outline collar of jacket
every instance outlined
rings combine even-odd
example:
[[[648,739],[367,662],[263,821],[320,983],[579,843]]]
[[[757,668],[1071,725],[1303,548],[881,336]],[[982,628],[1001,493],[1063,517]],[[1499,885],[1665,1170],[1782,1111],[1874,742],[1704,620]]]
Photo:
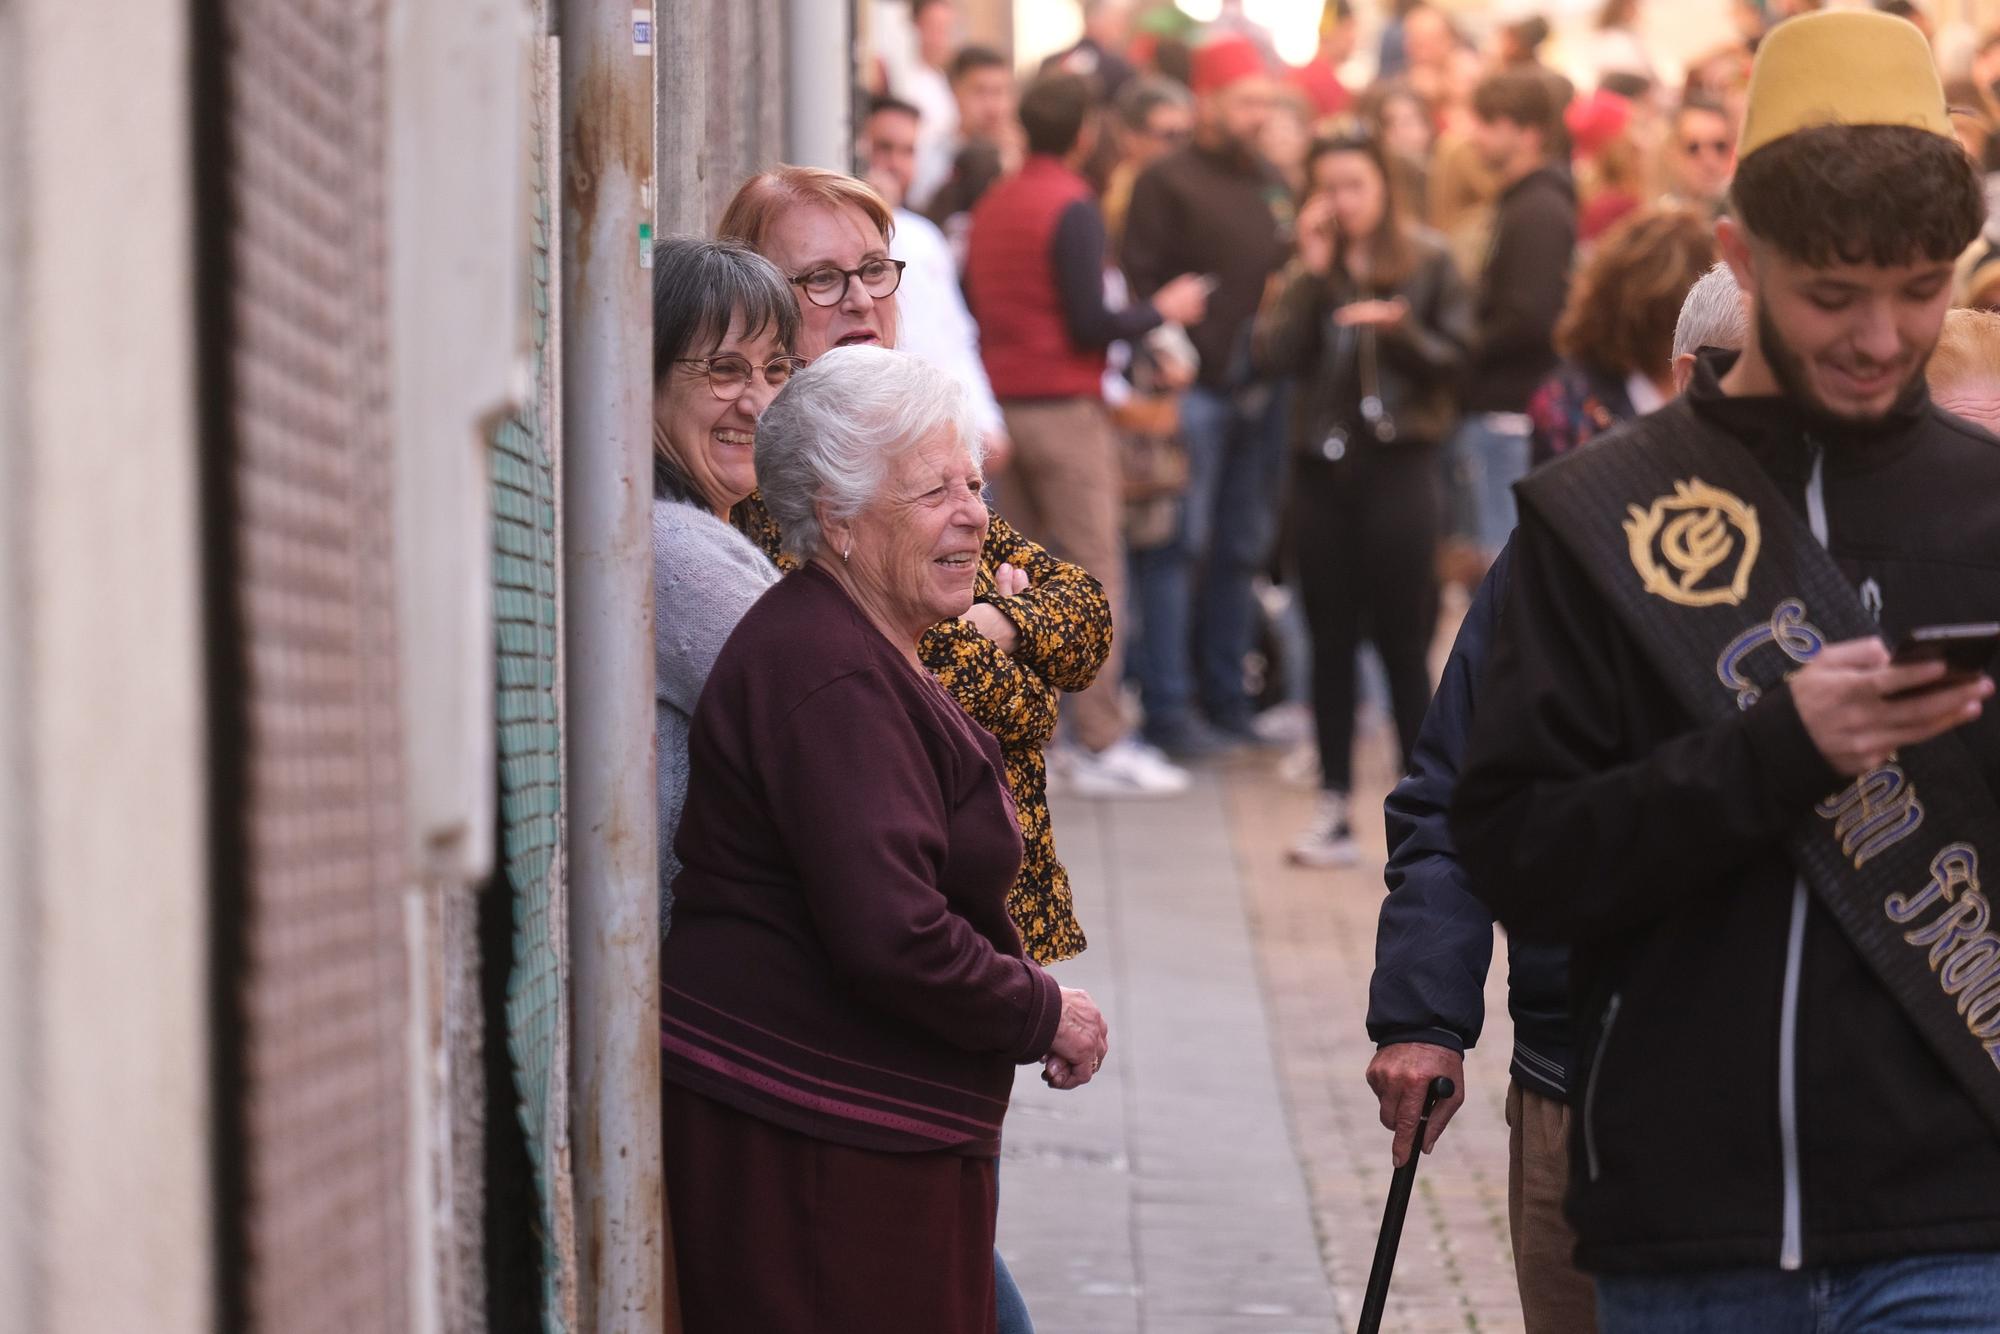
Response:
[[[1803,481],[1810,469],[1810,446],[1825,446],[1828,470],[1864,474],[1899,460],[1916,446],[1932,406],[1927,386],[1920,378],[1881,422],[1863,426],[1831,419],[1803,407],[1786,395],[1733,396],[1726,393],[1719,382],[1738,358],[1738,352],[1709,350],[1700,354],[1686,395],[1698,417],[1719,428],[1743,445],[1780,481]]]
[[[1534,187],[1545,185],[1552,187],[1566,200],[1573,204],[1575,196],[1575,183],[1567,171],[1552,163],[1544,163],[1501,191],[1499,200],[1503,203]]]

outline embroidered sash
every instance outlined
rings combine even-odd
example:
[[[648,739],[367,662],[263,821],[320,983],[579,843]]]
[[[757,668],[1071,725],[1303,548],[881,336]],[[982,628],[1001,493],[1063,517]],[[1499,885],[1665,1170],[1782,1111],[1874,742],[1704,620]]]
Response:
[[[1876,634],[1878,628],[1837,566],[1746,449],[1700,419],[1682,402],[1631,426],[1618,437],[1567,457],[1520,484],[1520,499],[1551,526],[1645,648],[1683,706],[1702,721],[1717,721],[1751,705],[1829,643]],[[2000,1133],[2000,925],[1981,883],[1981,853],[2000,857],[2000,809],[1961,738],[1949,734],[1899,754],[1819,804],[1788,840],[1790,855],[1815,894],[1992,1126]]]

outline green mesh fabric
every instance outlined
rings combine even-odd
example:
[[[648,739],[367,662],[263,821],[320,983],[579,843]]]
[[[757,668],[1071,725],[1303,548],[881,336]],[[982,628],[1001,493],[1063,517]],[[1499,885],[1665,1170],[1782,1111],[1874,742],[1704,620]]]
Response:
[[[558,706],[558,603],[555,471],[549,445],[557,391],[550,364],[550,215],[542,102],[535,98],[530,138],[533,145],[532,285],[536,393],[527,410],[496,428],[491,441],[494,606],[497,646],[497,752],[500,766],[501,864],[514,915],[513,956],[508,988],[507,1042],[516,1070],[518,1109],[535,1169],[543,1259],[545,1328],[551,1334],[564,1334],[555,1168],[551,1130],[551,1075],[558,1057],[563,974],[555,922],[561,829],[561,730]],[[538,61],[538,88],[547,78],[547,67]]]

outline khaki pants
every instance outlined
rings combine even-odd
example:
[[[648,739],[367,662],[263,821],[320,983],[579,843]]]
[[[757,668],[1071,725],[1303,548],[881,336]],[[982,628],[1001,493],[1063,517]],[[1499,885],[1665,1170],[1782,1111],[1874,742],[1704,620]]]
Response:
[[[1506,1117],[1509,1128],[1509,1222],[1526,1334],[1592,1334],[1595,1328],[1595,1290],[1591,1279],[1576,1269],[1573,1258],[1575,1236],[1561,1210],[1569,1179],[1568,1137],[1571,1117],[1567,1105],[1511,1083],[1507,1097]]]
[[[1095,399],[1071,398],[1050,400],[1010,400],[1001,405],[1013,449],[1011,462],[999,480],[1000,511],[1019,532],[1098,579],[1112,610],[1114,633],[1111,653],[1091,687],[1070,697],[1065,710],[1080,744],[1097,752],[1121,740],[1130,731],[1122,702],[1119,634],[1124,615],[1125,555],[1122,544],[1123,482],[1119,445],[1103,403]]]

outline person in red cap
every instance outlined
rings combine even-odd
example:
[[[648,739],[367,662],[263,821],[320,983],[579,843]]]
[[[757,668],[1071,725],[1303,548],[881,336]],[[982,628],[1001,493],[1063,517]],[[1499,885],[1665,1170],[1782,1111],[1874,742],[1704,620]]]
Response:
[[[1262,51],[1247,37],[1231,34],[1209,40],[1192,57],[1192,86],[1197,98],[1195,141],[1148,166],[1133,187],[1122,258],[1135,298],[1145,300],[1181,273],[1207,274],[1213,285],[1205,317],[1188,330],[1202,361],[1198,381],[1183,399],[1181,427],[1190,458],[1190,478],[1176,537],[1164,546],[1132,554],[1133,592],[1141,630],[1132,651],[1150,741],[1173,756],[1197,758],[1255,736],[1243,668],[1254,622],[1252,583],[1274,541],[1276,490],[1282,463],[1280,404],[1272,385],[1255,380],[1248,361],[1249,332],[1269,278],[1287,259],[1291,200],[1278,177],[1255,149],[1277,94]],[[1194,570],[1205,568],[1197,609]],[[1196,714],[1197,685],[1206,724]]]
[[[1603,88],[1572,101],[1562,117],[1573,145],[1579,198],[1577,233],[1579,242],[1588,245],[1641,206],[1643,167],[1640,150],[1630,131],[1634,105],[1625,98]]]

